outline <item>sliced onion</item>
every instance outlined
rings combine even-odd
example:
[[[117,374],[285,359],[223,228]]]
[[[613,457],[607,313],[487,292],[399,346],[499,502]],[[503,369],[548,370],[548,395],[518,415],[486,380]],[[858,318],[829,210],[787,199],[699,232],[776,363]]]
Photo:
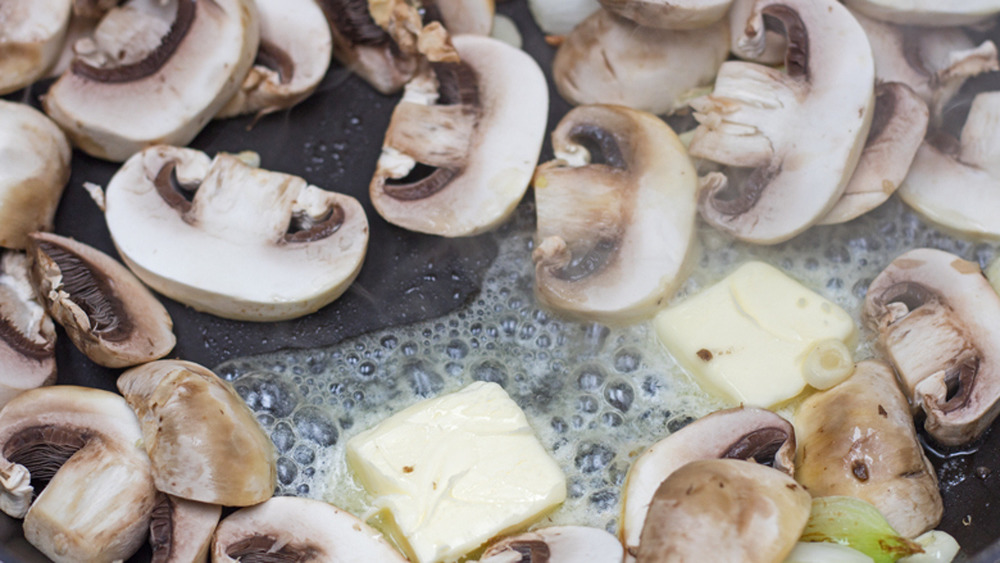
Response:
[[[920,544],[899,535],[889,524],[881,513],[871,504],[856,498],[843,496],[813,498],[811,514],[800,541],[809,542],[830,542],[848,546],[871,557],[875,563],[893,563],[902,557],[922,552],[923,548]]]

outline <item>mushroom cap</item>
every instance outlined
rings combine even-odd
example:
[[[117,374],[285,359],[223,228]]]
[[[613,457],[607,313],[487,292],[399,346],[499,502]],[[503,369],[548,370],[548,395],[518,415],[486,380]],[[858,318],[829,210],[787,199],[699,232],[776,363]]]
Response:
[[[672,113],[686,106],[685,97],[692,89],[711,85],[718,70],[729,54],[729,30],[724,21],[696,31],[672,31],[646,27],[616,16],[606,10],[598,10],[573,29],[559,48],[553,61],[553,76],[560,96],[576,105],[598,103],[623,105],[657,114]]]
[[[295,176],[253,168],[233,156],[221,153],[212,160],[199,151],[158,145],[131,157],[112,179],[106,190],[106,220],[112,237],[122,259],[136,275],[155,290],[199,310],[227,318],[254,321],[272,321],[298,317],[315,311],[340,297],[360,271],[368,244],[368,223],[360,203],[352,197],[320,189]]]
[[[733,0],[600,0],[603,7],[608,11],[646,26],[674,30],[692,30],[704,28],[723,19],[728,11]]]
[[[31,84],[43,76],[60,54],[64,35],[70,20],[72,0],[6,0],[0,6],[0,95],[15,91]]]
[[[223,519],[216,531],[212,552],[212,563],[219,563],[252,560],[266,554],[281,560],[334,561],[338,563],[405,563],[406,559],[375,530],[354,516],[327,503],[306,498],[292,497],[274,497],[264,503],[237,511]]]
[[[159,360],[128,370],[118,378],[117,386],[137,416],[142,430],[142,442],[152,462],[153,475],[158,490],[189,500],[228,506],[246,506],[263,502],[272,496],[276,483],[275,450],[270,439],[257,422],[252,413],[230,384],[196,363],[174,360]]]
[[[995,336],[1000,333],[1000,298],[976,264],[944,251],[922,248],[910,251],[898,257],[871,282],[865,299],[864,315],[870,326],[879,332],[879,344],[896,368],[902,386],[916,408],[922,409],[926,415],[924,427],[938,442],[949,446],[967,443],[979,437],[1000,413],[1000,368]]]
[[[46,116],[28,105],[0,100],[0,120],[4,125],[0,130],[0,247],[22,249],[28,245],[28,233],[51,230],[59,201],[70,174],[71,149],[64,133]],[[0,20],[4,8],[0,7]]]
[[[441,79],[422,75],[407,85],[408,92],[395,109],[370,188],[372,203],[379,214],[389,222],[410,230],[450,237],[474,235],[494,228],[509,217],[525,193],[541,149],[548,112],[548,93],[544,75],[532,58],[524,52],[501,41],[486,37],[463,35],[452,39],[465,69],[454,71],[458,77],[460,96],[476,91],[475,100],[456,103],[440,98],[436,88],[425,86]],[[411,183],[405,178],[423,167],[433,168],[431,175]]]
[[[237,92],[253,62],[259,39],[257,11],[253,0],[179,0],[175,24],[158,45],[132,45],[116,34],[121,51],[141,59],[133,64],[107,66],[88,71],[83,69],[93,67],[78,61],[54,83],[43,100],[45,111],[64,129],[74,145],[90,155],[109,160],[122,161],[146,147],[158,144],[186,145]],[[158,0],[133,0],[129,4],[111,11],[104,19],[115,18],[118,11],[129,9],[155,13]],[[164,24],[154,16],[146,16],[150,30]],[[189,2],[194,13],[189,21],[180,17]],[[149,74],[150,61],[163,63]],[[182,21],[190,23],[185,32],[177,33],[184,28]],[[109,74],[110,78],[100,78],[101,74]]]
[[[799,440],[799,457],[795,473],[796,479],[816,497],[845,495],[863,499],[878,508],[892,527],[902,535],[912,538],[934,527],[940,522],[943,506],[934,469],[919,443],[908,402],[897,384],[895,374],[887,364],[875,361],[859,362],[853,376],[831,389],[808,397],[797,410],[794,422]]]
[[[542,304],[579,316],[607,321],[623,321],[652,315],[683,279],[682,273],[692,252],[696,213],[697,175],[680,140],[662,120],[651,114],[617,106],[580,106],[567,114],[552,134],[556,160],[537,167],[534,182],[537,217],[536,248],[534,252],[536,292]]]
[[[621,543],[611,534],[602,529],[582,526],[552,526],[501,539],[487,548],[477,563],[578,563],[584,561],[591,563],[621,563],[624,553]]]
[[[54,383],[56,378],[55,344],[56,336],[54,324],[42,305],[38,303],[29,280],[27,258],[25,254],[12,251],[0,251],[0,408],[13,398],[26,390]]]
[[[956,26],[976,24],[1000,13],[1000,0],[963,0],[955,2],[936,0],[845,0],[846,4],[852,9],[874,18],[898,24],[929,26]]]
[[[163,493],[159,493],[152,514],[150,525],[150,542],[153,554],[150,563],[203,563],[207,560],[215,530],[220,519],[222,510],[220,505],[201,503],[184,499]]]

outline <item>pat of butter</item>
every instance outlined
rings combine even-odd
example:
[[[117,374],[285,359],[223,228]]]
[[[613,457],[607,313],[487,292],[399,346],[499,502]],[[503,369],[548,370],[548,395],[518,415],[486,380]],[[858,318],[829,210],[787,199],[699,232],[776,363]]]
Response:
[[[455,561],[496,536],[523,528],[562,502],[566,495],[565,475],[534,434],[523,412],[497,383],[476,382],[459,391],[415,404],[351,439],[346,446],[347,463],[363,487],[375,497],[374,506],[389,513],[386,522],[391,535],[415,562]]]
[[[852,351],[857,339],[857,330],[853,319],[841,308],[791,279],[778,269],[760,262],[748,262],[720,282],[678,305],[662,311],[655,319],[657,334],[674,358],[707,390],[735,404],[765,407],[773,406],[798,395],[809,382],[818,387],[831,385],[830,373],[844,379],[853,371]]]

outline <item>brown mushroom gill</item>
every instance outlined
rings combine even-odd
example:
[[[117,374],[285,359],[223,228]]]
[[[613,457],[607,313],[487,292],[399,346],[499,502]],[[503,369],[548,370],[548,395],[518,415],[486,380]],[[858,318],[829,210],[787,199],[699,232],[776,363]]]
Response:
[[[40,362],[52,356],[54,349],[54,341],[45,341],[39,342],[30,338],[4,314],[0,310],[0,340],[4,341],[11,348],[27,358]]]
[[[343,224],[346,217],[344,209],[340,205],[334,204],[321,216],[317,218],[301,211],[294,212],[291,217],[289,225],[283,238],[284,242],[291,243],[314,242],[331,236],[338,231]]]
[[[31,483],[36,497],[44,489],[67,460],[86,445],[91,436],[84,431],[70,428],[43,425],[25,428],[10,437],[4,447],[3,454],[6,459],[27,468],[31,477]]]
[[[176,16],[168,32],[163,38],[158,46],[142,59],[134,63],[111,67],[97,67],[89,64],[80,59],[74,60],[69,69],[72,73],[94,81],[106,83],[122,83],[140,80],[157,73],[172,56],[189,31],[196,16],[197,0],[178,0]]]
[[[319,3],[327,18],[330,27],[352,44],[368,46],[381,46],[394,43],[388,33],[376,24],[370,14],[367,0],[321,0]]]
[[[170,160],[163,165],[154,178],[154,187],[165,203],[179,212],[184,216],[191,210],[194,194],[198,187],[198,184],[182,184],[178,179],[176,170],[177,160]]]
[[[509,549],[519,554],[521,558],[511,563],[547,563],[551,557],[551,550],[546,542],[538,540],[523,540],[513,542],[509,544]]]
[[[235,542],[226,549],[226,554],[232,559],[241,563],[278,563],[303,562],[315,560],[318,554],[311,547],[285,543],[276,549],[277,539],[268,535],[256,534]]]
[[[736,459],[752,461],[775,468],[775,458],[782,446],[788,442],[790,437],[786,429],[778,427],[764,427],[748,433],[732,443],[726,451],[722,453],[719,457],[723,459]]]
[[[171,555],[173,528],[173,518],[174,504],[169,495],[158,493],[156,503],[153,508],[149,527],[150,535],[149,542],[152,549],[152,563],[164,563],[170,560]]]
[[[280,84],[288,84],[294,76],[295,66],[291,56],[284,50],[269,41],[262,39],[259,44],[257,56],[255,60],[255,65],[260,65],[275,71],[278,75]]]

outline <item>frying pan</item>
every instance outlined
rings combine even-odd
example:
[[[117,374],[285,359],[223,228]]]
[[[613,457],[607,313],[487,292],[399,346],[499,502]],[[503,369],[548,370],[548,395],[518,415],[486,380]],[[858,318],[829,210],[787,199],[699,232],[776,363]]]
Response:
[[[172,355],[212,367],[231,358],[280,350],[325,347],[363,333],[441,316],[465,304],[478,293],[485,271],[498,252],[492,236],[451,239],[415,234],[387,224],[371,207],[367,191],[396,97],[380,95],[335,62],[314,96],[288,111],[270,115],[255,122],[251,117],[212,122],[190,145],[211,155],[221,151],[254,150],[261,155],[263,168],[300,175],[313,184],[354,196],[363,203],[370,223],[371,241],[363,269],[348,291],[333,304],[305,318],[275,323],[251,323],[231,321],[199,313],[179,303],[160,297],[173,318],[178,342]],[[1000,432],[995,427],[980,442],[959,452],[929,452],[942,484],[945,512],[940,528],[956,537],[969,561],[980,563],[1000,562]],[[86,181],[105,186],[119,166],[73,152],[72,175],[56,217],[56,232],[85,242],[112,255],[116,254],[101,213],[81,185]],[[554,51],[530,17],[526,0],[498,3],[498,12],[513,17],[524,37],[524,50],[534,56],[548,76],[551,94],[549,132],[571,107],[557,95],[550,75]],[[96,366],[75,349],[61,329],[57,346],[58,382],[113,390],[118,371]],[[0,517],[0,562],[13,563],[45,561],[23,538],[19,522],[4,516]],[[49,85],[44,82],[4,98],[38,105],[38,97]],[[995,76],[968,83],[959,98],[969,100],[977,90],[1000,88]],[[130,561],[147,561],[151,555],[146,547]],[[552,158],[551,146],[546,138],[541,161]],[[949,114],[959,124],[963,118],[960,111]]]

